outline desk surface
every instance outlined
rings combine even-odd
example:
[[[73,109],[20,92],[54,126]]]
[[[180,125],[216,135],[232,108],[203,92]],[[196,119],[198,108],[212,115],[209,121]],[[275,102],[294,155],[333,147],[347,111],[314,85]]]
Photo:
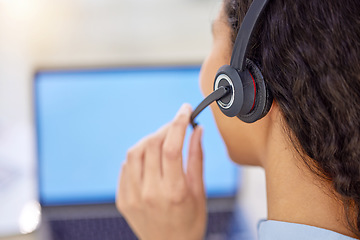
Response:
[[[20,235],[5,237],[0,237],[0,240],[35,240],[36,238],[35,233],[31,233],[33,234]]]

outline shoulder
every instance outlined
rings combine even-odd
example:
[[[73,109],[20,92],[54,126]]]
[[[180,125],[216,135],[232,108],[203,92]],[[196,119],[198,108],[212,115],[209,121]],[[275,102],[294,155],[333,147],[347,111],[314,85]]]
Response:
[[[258,232],[259,240],[286,240],[290,239],[295,240],[301,240],[305,239],[310,240],[317,240],[321,239],[334,240],[357,240],[347,236],[328,230],[320,228],[307,225],[292,223],[269,220],[267,221],[261,221],[258,226]]]

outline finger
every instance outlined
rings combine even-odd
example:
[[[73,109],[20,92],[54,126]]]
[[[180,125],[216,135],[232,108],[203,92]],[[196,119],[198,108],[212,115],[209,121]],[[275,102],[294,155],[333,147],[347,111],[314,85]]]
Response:
[[[164,141],[162,154],[163,176],[166,181],[171,184],[176,182],[184,176],[182,165],[182,153],[183,143],[185,136],[187,127],[189,123],[191,111],[190,105],[184,104],[180,109],[177,114],[170,126],[168,130]]]
[[[162,173],[161,154],[162,146],[168,127],[167,124],[155,133],[148,137],[146,141],[146,149],[144,163],[145,161],[144,173],[143,186],[141,194],[141,198],[143,203],[145,207],[153,206],[158,203],[159,191],[161,190],[159,189],[161,178]]]
[[[156,184],[161,178],[162,173],[161,158],[161,151],[164,140],[168,127],[167,125],[166,125],[153,134],[148,137],[145,142],[145,147],[144,170],[144,184],[151,184],[149,185]]]
[[[127,162],[130,180],[132,187],[137,189],[141,187],[142,180],[143,176],[144,166],[144,160],[145,148],[144,144],[140,141],[140,142],[128,150],[127,155]]]
[[[127,187],[126,180],[127,182],[126,175],[126,162],[124,162],[121,168],[119,180],[118,189],[116,196],[116,206],[119,211],[123,213],[124,207],[125,209],[126,201],[127,191]]]
[[[141,139],[135,146],[134,146],[128,150],[127,155],[127,161],[130,169],[129,170],[133,180],[134,180],[135,184],[139,185],[140,186],[143,181],[145,173],[145,156],[149,140],[149,137]],[[165,126],[159,129],[156,133],[159,137],[163,136],[164,138],[166,129],[168,127],[166,124]]]
[[[203,130],[201,126],[197,126],[193,132],[190,139],[189,145],[186,177],[190,187],[193,193],[198,196],[204,196],[203,171],[203,153],[201,143],[202,136]]]

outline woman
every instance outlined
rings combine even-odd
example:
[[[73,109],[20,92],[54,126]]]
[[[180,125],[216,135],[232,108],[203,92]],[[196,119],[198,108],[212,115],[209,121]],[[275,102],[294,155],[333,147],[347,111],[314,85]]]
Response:
[[[295,0],[272,0],[267,6],[252,45],[249,57],[257,62],[274,97],[274,101],[270,111],[264,118],[252,124],[246,124],[235,118],[227,118],[213,103],[212,111],[218,127],[227,147],[230,158],[236,163],[263,166],[266,176],[268,211],[268,220],[259,225],[259,239],[360,239],[360,233],[360,98],[360,1],[320,0],[309,1]],[[203,239],[206,222],[206,205],[202,175],[201,127],[197,127],[192,134],[189,148],[187,170],[182,169],[182,145],[191,112],[189,105],[183,105],[173,121],[155,133],[145,138],[128,151],[127,161],[122,168],[117,206],[140,239]],[[213,47],[201,70],[200,83],[204,96],[212,92],[213,80],[219,67],[230,62],[232,47],[240,24],[252,1],[248,0],[225,0],[223,7],[213,25]]]

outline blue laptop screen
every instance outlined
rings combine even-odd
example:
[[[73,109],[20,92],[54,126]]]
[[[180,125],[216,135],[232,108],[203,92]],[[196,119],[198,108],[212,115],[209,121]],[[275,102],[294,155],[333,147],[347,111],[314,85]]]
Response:
[[[126,156],[127,149],[133,145],[144,136],[156,130],[164,124],[171,120],[181,104],[188,101],[194,108],[202,99],[198,85],[199,67],[185,67],[183,68],[160,68],[58,71],[41,71],[36,75],[35,84],[35,98],[38,156],[39,191],[41,204],[49,205],[110,202],[114,202],[120,167]],[[231,195],[236,192],[238,179],[236,166],[228,159],[225,147],[215,125],[210,109],[206,109],[197,119],[204,128],[203,144],[204,150],[204,171],[206,191],[208,196],[222,196]],[[190,137],[186,136],[185,147]]]

